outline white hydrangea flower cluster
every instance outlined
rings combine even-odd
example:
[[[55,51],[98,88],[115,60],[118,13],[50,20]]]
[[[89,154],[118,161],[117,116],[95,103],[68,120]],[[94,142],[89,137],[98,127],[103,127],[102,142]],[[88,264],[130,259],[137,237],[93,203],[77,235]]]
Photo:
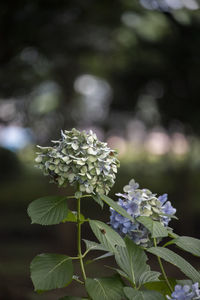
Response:
[[[142,224],[137,221],[137,217],[141,216],[145,216],[149,217],[155,221],[159,221],[163,226],[167,227],[172,215],[175,215],[176,209],[172,207],[171,202],[167,200],[167,194],[164,194],[158,197],[149,190],[147,189],[139,189],[139,184],[132,179],[129,184],[124,187],[124,194],[119,193],[115,195],[120,197],[117,203],[131,215],[135,221],[131,222],[129,219],[124,217],[111,208],[110,209],[111,212],[110,221],[111,226],[122,236],[128,235],[136,244],[148,247],[152,245],[152,240],[149,232]]]
[[[37,153],[36,161],[37,167],[43,170],[44,175],[48,175],[51,177],[51,181],[61,186],[65,187],[67,184],[74,185],[79,188],[79,192],[108,194],[115,181],[117,171],[117,167],[119,167],[119,161],[116,157],[116,151],[110,149],[107,144],[98,140],[96,134],[91,131],[87,134],[85,131],[81,132],[73,128],[71,131],[61,131],[62,140],[56,141],[51,141],[56,145],[52,147],[45,147],[37,146],[41,151]]]

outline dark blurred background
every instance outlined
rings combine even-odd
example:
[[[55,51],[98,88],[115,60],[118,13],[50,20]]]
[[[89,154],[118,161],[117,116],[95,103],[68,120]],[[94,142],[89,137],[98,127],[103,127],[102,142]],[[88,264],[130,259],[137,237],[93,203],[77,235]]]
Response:
[[[29,277],[29,263],[36,254],[44,252],[56,252],[72,255],[76,253],[75,236],[75,225],[62,225],[47,227],[31,225],[25,209],[31,201],[42,196],[54,194],[72,194],[71,188],[57,190],[34,166],[35,144],[49,145],[51,139],[59,139],[61,129],[93,129],[101,140],[107,141],[110,146],[118,150],[121,163],[116,182],[109,196],[122,191],[122,187],[132,178],[139,182],[141,187],[146,187],[159,194],[168,193],[169,199],[177,210],[178,222],[172,221],[176,233],[199,237],[200,193],[200,108],[199,104],[200,86],[200,3],[196,0],[63,0],[57,1],[21,0],[1,0],[0,5],[0,177],[1,202],[0,217],[0,299],[30,300],[39,299],[59,299],[55,291],[42,295],[35,294]],[[102,218],[102,211],[88,200],[83,206],[85,214],[94,218]],[[78,290],[73,283],[72,286],[62,290],[59,295],[78,294]],[[87,226],[82,229],[84,237],[91,237]],[[105,222],[109,221],[109,211],[105,209],[103,216]],[[92,265],[88,265],[90,274],[95,273]],[[102,268],[100,275],[111,272]],[[168,269],[169,274],[176,274],[174,269]],[[74,207],[74,203],[70,201],[69,206]],[[197,268],[200,264],[194,259]]]

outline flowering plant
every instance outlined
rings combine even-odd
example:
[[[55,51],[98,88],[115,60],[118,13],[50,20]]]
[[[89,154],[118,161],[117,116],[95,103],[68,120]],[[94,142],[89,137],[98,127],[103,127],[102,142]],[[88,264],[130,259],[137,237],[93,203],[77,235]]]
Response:
[[[176,210],[167,199],[167,194],[158,197],[147,189],[140,189],[138,184],[133,179],[124,188],[124,193],[117,193],[118,201],[114,201],[106,195],[113,185],[119,164],[115,151],[110,149],[106,143],[100,142],[92,131],[88,133],[74,130],[61,132],[61,140],[53,141],[54,147],[39,147],[36,159],[37,166],[55,183],[60,187],[65,187],[68,183],[75,188],[74,196],[49,196],[34,200],[28,207],[28,213],[33,223],[44,225],[53,225],[65,222],[73,222],[77,224],[77,256],[73,257],[62,254],[41,254],[36,256],[31,263],[31,278],[36,292],[66,287],[74,280],[85,287],[86,294],[85,298],[80,296],[76,297],[66,296],[59,300],[78,300],[82,299],[105,300],[120,300],[124,299],[133,300],[162,300],[166,299],[173,300],[185,300],[200,299],[200,273],[188,262],[169,248],[173,244],[186,251],[196,256],[200,256],[200,240],[190,237],[176,235],[168,225],[171,219],[175,217]],[[103,259],[109,256],[113,256],[117,266],[111,269],[116,273],[110,277],[87,278],[85,259],[89,251],[100,250],[105,253],[92,261],[94,262],[98,259]],[[105,202],[110,208],[111,215],[109,225],[98,220],[86,219],[81,213],[81,199],[90,197],[103,208]],[[162,260],[174,265],[186,276],[187,280],[177,280],[168,278],[163,266]],[[85,240],[85,252],[82,251],[81,226],[87,222],[99,242]],[[161,272],[153,271],[147,263],[147,256],[149,252],[157,257]],[[77,203],[77,211],[71,211],[66,204],[69,198],[75,199]],[[75,274],[73,264],[75,260],[79,261],[82,274]],[[157,246],[165,237],[167,241],[161,246]]]

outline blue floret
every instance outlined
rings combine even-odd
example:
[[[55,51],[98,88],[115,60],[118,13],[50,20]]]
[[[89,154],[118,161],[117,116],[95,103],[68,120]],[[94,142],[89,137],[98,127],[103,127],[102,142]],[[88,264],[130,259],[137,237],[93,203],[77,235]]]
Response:
[[[177,285],[176,284],[175,289],[174,291],[171,295],[171,297],[167,296],[167,299],[172,300],[195,300],[200,299],[200,292],[199,285],[200,284],[196,283],[192,285],[183,285],[185,286]]]

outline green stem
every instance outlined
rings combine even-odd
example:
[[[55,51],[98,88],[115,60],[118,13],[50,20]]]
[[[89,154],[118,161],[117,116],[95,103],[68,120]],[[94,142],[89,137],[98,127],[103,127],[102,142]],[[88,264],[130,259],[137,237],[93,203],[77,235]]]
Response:
[[[84,282],[75,277],[73,277],[73,281],[74,280],[81,284],[84,284]]]
[[[86,198],[93,197],[91,195],[83,195],[79,198]],[[74,196],[66,196],[67,199],[76,199],[76,197]]]
[[[84,253],[83,253],[81,257],[84,258],[87,254],[87,252],[88,254],[91,249],[86,250]],[[75,260],[79,260],[80,258],[80,256],[75,256],[77,257],[69,257],[70,259]]]
[[[80,218],[81,214],[81,200],[79,197],[77,200],[77,243],[78,251],[78,255],[80,262],[81,269],[83,276],[85,282],[86,279],[86,275],[83,262],[83,258],[81,250],[81,222]]]
[[[157,256],[158,262],[162,273],[167,285],[168,285],[169,288],[172,293],[173,291],[172,287],[168,279],[163,266],[161,259],[159,256]],[[154,246],[157,247],[156,238],[154,238]]]

